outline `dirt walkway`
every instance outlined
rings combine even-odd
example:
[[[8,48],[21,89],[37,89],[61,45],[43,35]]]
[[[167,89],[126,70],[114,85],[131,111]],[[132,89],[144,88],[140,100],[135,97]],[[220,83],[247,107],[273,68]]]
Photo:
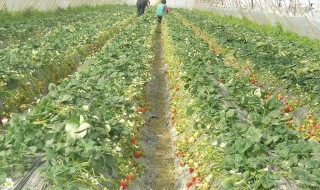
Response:
[[[127,190],[174,190],[175,183],[174,172],[175,174],[174,157],[168,124],[170,120],[168,116],[169,110],[169,91],[167,83],[167,79],[165,73],[164,55],[161,37],[161,25],[158,25],[156,31],[154,52],[155,56],[151,68],[152,78],[146,86],[146,92],[151,105],[151,110],[148,111],[145,118],[146,120],[146,125],[141,129],[142,139],[142,147],[144,151],[144,156],[139,161],[145,168],[142,176],[129,186]]]
[[[165,65],[163,62],[163,48],[161,39],[162,35],[161,30],[161,25],[158,25],[155,42],[155,60],[151,70],[154,79],[151,85],[151,89],[149,93],[151,104],[152,112],[156,117],[151,119],[148,125],[149,129],[152,133],[156,134],[158,138],[155,151],[152,158],[151,157],[151,161],[156,167],[156,176],[154,180],[153,186],[153,190],[174,190],[174,169],[175,171],[171,140],[170,138],[168,125],[169,119],[167,116],[169,108],[168,107],[168,89],[166,75],[164,74],[165,70]]]

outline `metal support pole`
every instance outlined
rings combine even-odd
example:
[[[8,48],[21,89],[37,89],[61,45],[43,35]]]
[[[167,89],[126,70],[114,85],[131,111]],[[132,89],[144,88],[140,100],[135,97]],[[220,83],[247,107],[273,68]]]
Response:
[[[3,9],[5,6],[8,0],[5,0],[4,4],[1,6],[0,10],[4,10]]]
[[[30,0],[28,0],[24,6],[22,10],[22,11],[25,10],[25,9],[30,2]]]
[[[81,6],[80,5],[82,1],[83,0],[80,0],[77,6]]]
[[[39,9],[41,5],[44,1],[45,0],[43,0],[38,4],[37,9],[38,10]]]
[[[52,4],[50,5],[49,10],[51,10],[56,1],[57,0],[53,0]]]

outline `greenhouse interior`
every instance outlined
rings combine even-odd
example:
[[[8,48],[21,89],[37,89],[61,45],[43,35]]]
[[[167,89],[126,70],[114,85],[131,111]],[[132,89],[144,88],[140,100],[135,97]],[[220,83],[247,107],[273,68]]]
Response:
[[[318,190],[320,186],[320,0],[0,0],[0,190],[214,190]]]

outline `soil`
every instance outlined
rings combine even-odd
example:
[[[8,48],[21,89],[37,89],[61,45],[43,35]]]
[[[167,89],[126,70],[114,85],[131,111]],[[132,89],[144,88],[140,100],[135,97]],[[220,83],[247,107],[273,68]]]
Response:
[[[167,79],[165,73],[164,53],[162,44],[161,25],[158,24],[156,33],[154,50],[155,56],[151,67],[152,79],[146,86],[147,95],[151,105],[151,109],[147,116],[145,128],[140,132],[143,136],[142,146],[144,150],[144,157],[140,160],[145,167],[145,171],[143,176],[135,181],[128,189],[135,190],[171,190],[175,189],[175,170],[171,136],[170,135],[168,111],[169,109],[168,97],[169,91],[167,83]]]

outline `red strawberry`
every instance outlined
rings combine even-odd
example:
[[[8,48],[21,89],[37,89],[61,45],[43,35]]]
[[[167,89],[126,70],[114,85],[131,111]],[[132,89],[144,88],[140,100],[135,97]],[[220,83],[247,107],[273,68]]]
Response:
[[[140,152],[136,152],[134,155],[134,157],[139,159],[141,157],[141,153]]]
[[[250,82],[253,84],[257,84],[258,83],[257,79],[254,79]]]
[[[192,186],[192,182],[187,182],[186,185],[187,187],[191,187]]]
[[[255,75],[252,73],[248,76],[253,77]]]
[[[139,107],[135,110],[139,113],[140,113],[144,110],[140,107]]]
[[[119,183],[121,187],[122,185],[122,189],[126,189],[127,185],[128,184],[124,181],[120,181]]]
[[[197,178],[195,177],[191,177],[191,181],[195,182]]]
[[[289,106],[286,107],[286,112],[290,112],[291,111],[291,107]]]
[[[190,167],[189,170],[189,171],[191,174],[194,170],[194,168]]]
[[[128,182],[131,181],[131,176],[128,174],[125,178]]]
[[[133,144],[136,144],[137,142],[135,138],[133,137],[132,136],[131,140]]]
[[[310,130],[309,133],[311,136],[313,134],[313,130]]]

